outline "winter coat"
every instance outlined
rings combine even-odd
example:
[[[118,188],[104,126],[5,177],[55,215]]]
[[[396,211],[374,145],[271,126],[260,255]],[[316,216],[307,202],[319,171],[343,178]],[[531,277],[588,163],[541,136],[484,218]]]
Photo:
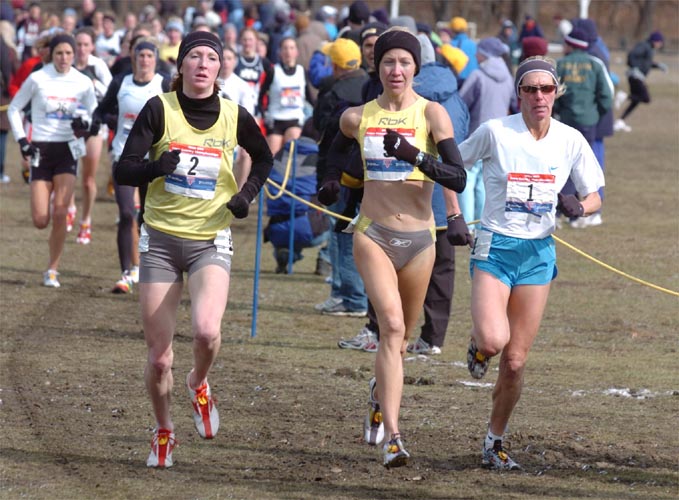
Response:
[[[576,126],[594,126],[605,113],[612,107],[613,91],[613,85],[603,62],[599,59],[581,50],[574,50],[557,61],[557,73],[562,81],[566,86],[566,93],[554,102],[553,111],[564,124]]]
[[[443,106],[449,114],[454,130],[455,140],[459,144],[466,139],[469,133],[470,117],[466,104],[460,96],[457,87],[457,82],[452,72],[448,67],[438,63],[433,63],[422,66],[419,73],[414,79],[413,88],[417,94],[431,101],[437,102]],[[446,226],[446,207],[441,186],[436,183],[432,201],[432,208],[434,213],[436,226],[441,227]],[[504,61],[500,61],[504,66]]]

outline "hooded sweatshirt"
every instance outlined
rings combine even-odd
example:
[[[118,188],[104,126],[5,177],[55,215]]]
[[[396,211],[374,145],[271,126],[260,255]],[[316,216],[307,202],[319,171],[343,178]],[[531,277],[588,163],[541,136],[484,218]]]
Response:
[[[481,124],[489,119],[502,117],[508,115],[513,102],[516,98],[515,94],[513,78],[502,57],[490,57],[481,63],[478,69],[472,72],[460,89],[460,95],[467,105],[470,113],[470,133],[476,130]]]

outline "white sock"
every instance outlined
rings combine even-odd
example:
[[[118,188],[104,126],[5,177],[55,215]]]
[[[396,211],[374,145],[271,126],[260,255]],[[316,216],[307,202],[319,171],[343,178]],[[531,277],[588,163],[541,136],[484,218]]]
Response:
[[[496,440],[498,440],[502,441],[502,435],[496,435],[490,431],[490,429],[489,429],[486,438],[485,436],[484,445],[485,449],[492,449]]]

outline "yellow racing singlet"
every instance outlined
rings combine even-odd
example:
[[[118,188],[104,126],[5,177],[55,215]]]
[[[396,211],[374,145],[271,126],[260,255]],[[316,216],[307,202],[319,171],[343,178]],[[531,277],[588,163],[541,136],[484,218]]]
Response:
[[[159,95],[164,108],[165,128],[162,138],[152,146],[149,155],[151,160],[157,160],[164,151],[180,150],[180,162],[172,174],[154,179],[149,185],[145,203],[144,221],[152,228],[178,237],[194,240],[213,240],[217,233],[230,225],[232,214],[226,207],[226,203],[238,190],[233,171],[234,148],[237,142],[238,105],[220,97],[220,115],[213,126],[205,130],[194,129],[188,122],[181,109],[175,91]]]
[[[383,137],[388,129],[393,129],[405,137],[408,142],[424,152],[438,158],[438,153],[432,139],[428,133],[425,113],[425,109],[429,101],[419,96],[414,103],[405,109],[398,111],[389,111],[380,107],[376,100],[365,103],[359,127],[358,143],[363,145],[361,152],[364,166],[364,181],[372,180],[391,181],[416,180],[432,181],[416,167],[407,162],[384,156]]]

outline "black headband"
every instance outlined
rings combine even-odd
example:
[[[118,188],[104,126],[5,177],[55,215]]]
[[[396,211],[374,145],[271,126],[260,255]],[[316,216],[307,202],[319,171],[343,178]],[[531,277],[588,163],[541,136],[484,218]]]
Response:
[[[416,65],[415,76],[419,73],[421,62],[421,46],[419,40],[409,32],[400,30],[388,30],[381,34],[376,41],[374,51],[374,57],[375,67],[379,69],[379,63],[386,52],[392,49],[397,48],[403,49],[411,53]]]
[[[177,70],[181,68],[182,61],[188,52],[194,48],[200,46],[207,46],[216,52],[219,58],[220,64],[223,62],[223,47],[221,42],[215,34],[205,31],[195,31],[188,34],[182,41],[179,48],[177,63]]]
[[[553,78],[555,85],[559,86],[559,78],[554,66],[548,62],[542,59],[532,59],[522,62],[517,69],[515,79],[515,89],[518,96],[519,94],[519,86],[523,77],[528,73],[539,72],[544,72],[549,74]]]
[[[49,45],[50,53],[50,57],[58,44],[67,43],[72,47],[74,54],[76,45],[75,40],[71,35],[63,34],[58,34],[53,37],[50,41]]]
[[[135,56],[142,50],[148,50],[154,53],[155,56],[158,57],[158,49],[155,44],[149,41],[141,41],[135,45],[134,52],[135,52]]]

